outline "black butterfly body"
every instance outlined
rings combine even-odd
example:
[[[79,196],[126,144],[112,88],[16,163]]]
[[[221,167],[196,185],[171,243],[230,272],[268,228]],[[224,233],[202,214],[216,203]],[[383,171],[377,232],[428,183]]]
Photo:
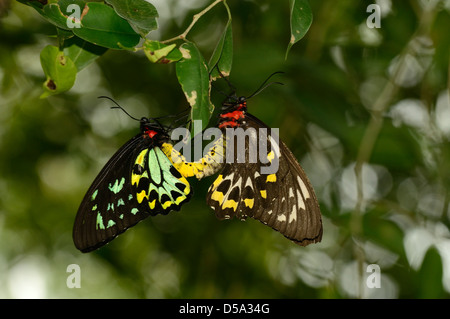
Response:
[[[170,141],[167,130],[158,123],[152,123],[148,118],[141,118],[140,123],[140,133],[133,137],[116,152],[99,173],[85,195],[77,212],[73,230],[73,239],[76,247],[83,252],[88,252],[99,248],[114,239],[114,238],[150,215],[166,214],[173,210],[180,211],[181,205],[189,201],[191,194],[191,189],[187,180],[181,175],[161,149],[165,143]]]
[[[234,217],[244,220],[248,217],[256,219],[278,231],[291,240],[300,245],[304,246],[321,241],[323,232],[321,215],[319,205],[312,186],[305,173],[292,153],[282,141],[276,141],[268,132],[267,137],[268,149],[275,149],[267,153],[267,163],[278,160],[278,170],[272,174],[263,174],[261,168],[265,165],[259,161],[250,163],[248,151],[250,143],[257,143],[260,135],[260,128],[270,129],[261,121],[247,112],[247,102],[245,97],[231,97],[223,105],[222,111],[219,117],[219,127],[225,135],[228,128],[253,129],[255,133],[251,134],[245,144],[245,161],[240,163],[236,160],[238,155],[237,143],[234,143],[234,159],[232,163],[226,162],[217,178],[209,188],[207,196],[207,204],[212,208],[219,219],[228,219]],[[229,148],[230,142],[228,137],[226,143]]]

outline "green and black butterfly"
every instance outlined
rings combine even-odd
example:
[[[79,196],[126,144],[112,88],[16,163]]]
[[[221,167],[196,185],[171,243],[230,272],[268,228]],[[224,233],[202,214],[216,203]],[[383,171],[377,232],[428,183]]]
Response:
[[[163,126],[155,119],[148,119],[144,117],[140,120],[140,132],[121,147],[106,164],[95,179],[83,199],[77,213],[73,230],[73,238],[76,248],[83,252],[88,252],[98,249],[112,240],[117,236],[147,217],[159,214],[168,214],[171,210],[179,211],[182,205],[190,200],[191,194],[191,188],[188,182],[173,165],[171,161],[161,150],[165,144],[170,143],[168,128]]]
[[[219,119],[218,127],[222,130],[222,135],[226,135],[226,131],[231,128],[252,129],[254,133],[248,134],[245,143],[245,150],[239,150],[236,143],[230,143],[229,137],[224,138],[226,146],[234,144],[234,160],[224,164],[220,173],[209,189],[207,195],[207,203],[215,212],[217,218],[224,219],[236,217],[242,220],[251,217],[271,227],[299,245],[304,246],[321,241],[323,232],[322,220],[319,204],[312,186],[304,171],[293,154],[281,140],[272,138],[269,127],[254,116],[247,112],[247,99],[259,92],[261,88],[247,98],[229,95],[223,104]],[[264,174],[261,169],[265,164],[259,160],[253,163],[248,160],[250,143],[257,144],[259,140],[261,128],[266,129],[267,134],[261,138],[267,139],[268,149],[272,149],[267,154],[267,163],[278,160],[278,170],[270,174]],[[245,152],[245,162],[239,162],[237,157],[241,151]]]

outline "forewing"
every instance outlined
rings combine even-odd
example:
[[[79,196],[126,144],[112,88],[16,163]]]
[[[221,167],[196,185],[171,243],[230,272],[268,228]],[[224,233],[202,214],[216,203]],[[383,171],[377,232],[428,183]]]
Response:
[[[105,165],[88,190],[78,210],[75,221],[73,231],[73,239],[76,247],[83,252],[88,252],[96,249],[104,245],[129,228],[149,216],[144,206],[137,203],[135,193],[131,185],[131,173],[137,148],[144,147],[141,134],[133,138],[118,150]]]
[[[283,142],[280,142],[280,155],[279,169],[275,176],[267,175],[261,175],[261,179],[266,191],[265,208],[255,209],[253,218],[257,219],[283,234],[286,237],[303,246],[313,243],[321,241],[323,232],[321,215],[319,205],[313,189],[306,175],[296,159]]]

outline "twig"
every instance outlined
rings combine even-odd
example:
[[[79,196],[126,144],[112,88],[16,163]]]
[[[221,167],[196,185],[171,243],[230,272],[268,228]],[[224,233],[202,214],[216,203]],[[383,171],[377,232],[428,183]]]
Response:
[[[167,43],[172,42],[178,40],[185,40],[187,35],[200,18],[209,11],[220,2],[224,2],[228,12],[229,14],[229,9],[225,2],[225,0],[216,0],[202,11],[194,15],[191,23],[184,32],[177,36],[169,39],[167,40],[161,41],[161,43]]]

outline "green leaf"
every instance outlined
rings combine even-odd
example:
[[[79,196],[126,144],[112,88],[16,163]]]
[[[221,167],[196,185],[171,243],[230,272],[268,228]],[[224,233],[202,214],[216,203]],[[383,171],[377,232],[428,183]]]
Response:
[[[209,69],[211,73],[212,81],[220,77],[221,77],[217,68],[219,69],[223,76],[229,76],[231,71],[233,54],[233,42],[232,29],[231,18],[227,24],[223,33],[218,43],[217,44],[209,62]]]
[[[64,42],[64,48],[63,53],[67,56],[73,61],[78,71],[80,71],[91,63],[96,59],[107,51],[107,48],[95,45],[89,42],[83,40],[77,37],[72,37]]]
[[[308,0],[290,0],[291,11],[290,16],[290,20],[291,36],[286,53],[286,58],[292,46],[301,39],[305,36],[311,25],[313,20],[313,16],[311,8],[309,4]]]
[[[164,58],[157,62],[160,63],[165,64],[178,61],[182,58],[182,54],[180,50],[177,48],[175,48]]]
[[[67,11],[67,7],[70,5],[76,5],[80,10],[78,10],[80,13],[75,15],[81,15],[81,10],[83,9],[86,2],[81,0],[52,0],[48,1],[44,4],[40,1],[31,1],[21,0],[18,2],[21,2],[32,7],[43,17],[48,21],[54,25],[61,29],[67,30],[71,30],[67,22],[68,18],[69,20],[74,21],[73,17],[69,17],[74,13],[74,9]]]
[[[87,3],[81,16],[81,27],[73,29],[74,34],[86,41],[102,46],[113,49],[118,49],[131,48],[137,45],[140,40],[140,36],[135,32],[127,21],[117,15],[113,8],[105,4],[93,2],[91,3]]]
[[[158,17],[158,13],[155,7],[150,3],[144,0],[106,0],[107,3],[113,6],[118,15],[125,19],[139,32],[142,37],[144,37],[151,31],[157,29],[158,26],[156,18]]]
[[[44,5],[40,2],[36,0],[18,0],[18,2],[22,3],[31,7],[32,7],[40,13],[41,13],[42,10]]]
[[[178,61],[182,58],[181,52],[177,49],[175,44],[169,45],[164,44],[158,41],[146,40],[143,45],[143,49],[145,54],[152,63],[160,63],[165,64]]]
[[[51,23],[60,28],[66,30],[72,31],[77,23],[79,19],[82,15],[82,11],[86,4],[86,2],[81,0],[61,0],[56,3],[50,3],[44,6],[41,14]]]
[[[215,106],[210,102],[210,84],[208,68],[204,59],[197,47],[192,43],[185,43],[179,47],[183,57],[180,61],[176,63],[176,73],[180,84],[189,104],[191,105],[191,120],[201,120],[203,130],[207,125]]]
[[[430,299],[443,298],[445,295],[442,284],[443,271],[442,260],[438,250],[434,247],[431,247],[427,252],[425,256],[420,270],[418,276],[419,281],[418,298],[425,299]]]
[[[77,69],[73,61],[57,48],[58,47],[48,45],[41,51],[40,58],[42,67],[47,79],[43,84],[44,92],[40,97],[43,98],[69,90],[73,85],[76,79]]]
[[[43,6],[34,1],[25,3],[35,8],[44,18],[57,27],[63,30],[70,31],[84,40],[103,47],[114,49],[125,49],[134,47],[139,43],[141,36],[136,33],[128,22],[117,14],[112,7],[103,3],[93,2],[86,2],[82,0],[61,0],[59,1],[53,1]]]

